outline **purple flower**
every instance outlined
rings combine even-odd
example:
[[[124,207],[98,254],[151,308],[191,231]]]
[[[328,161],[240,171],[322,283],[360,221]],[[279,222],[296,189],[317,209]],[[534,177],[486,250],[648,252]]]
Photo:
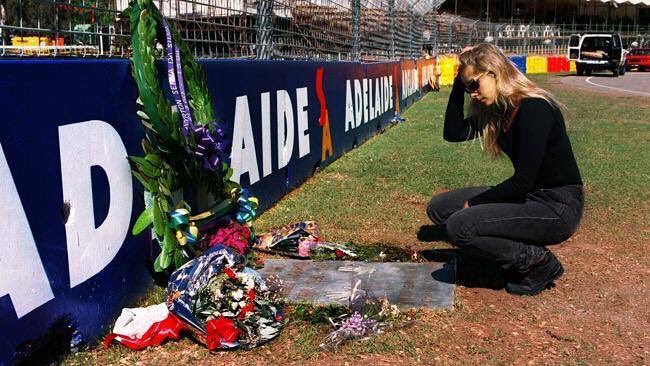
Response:
[[[376,321],[371,319],[364,319],[359,313],[355,312],[353,315],[341,322],[339,329],[337,331],[356,338],[365,336],[367,334],[371,333],[374,328]]]

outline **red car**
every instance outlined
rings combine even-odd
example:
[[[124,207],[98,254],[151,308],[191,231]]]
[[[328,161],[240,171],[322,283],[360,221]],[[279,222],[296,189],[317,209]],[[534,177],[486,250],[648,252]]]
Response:
[[[631,50],[627,56],[625,66],[627,70],[634,68],[636,68],[640,71],[645,71],[646,69],[650,69],[650,48],[638,48]]]

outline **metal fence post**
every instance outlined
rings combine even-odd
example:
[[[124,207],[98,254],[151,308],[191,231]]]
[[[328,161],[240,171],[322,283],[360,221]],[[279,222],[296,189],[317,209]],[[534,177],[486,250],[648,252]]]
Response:
[[[438,24],[437,20],[438,16],[434,11],[432,19],[431,35],[429,43],[431,44],[432,48],[433,54],[437,56],[439,54],[438,47]]]
[[[452,45],[455,38],[454,33],[454,21],[450,20],[449,23],[449,28],[448,41],[446,49],[446,52],[452,52],[454,51]]]
[[[360,11],[361,5],[361,0],[351,0],[352,12],[352,44],[351,57],[353,61],[360,61],[361,41],[360,29],[361,17]]]
[[[392,61],[396,58],[396,53],[395,49],[396,45],[395,30],[395,0],[388,0],[389,14],[389,29],[390,39],[389,56]]]
[[[413,28],[414,16],[412,3],[407,6],[408,20],[408,53],[409,57],[414,57],[413,44]]]
[[[272,23],[273,7],[273,0],[258,0],[256,6],[257,13],[256,18],[256,59],[266,60],[271,59],[273,54],[273,27]]]

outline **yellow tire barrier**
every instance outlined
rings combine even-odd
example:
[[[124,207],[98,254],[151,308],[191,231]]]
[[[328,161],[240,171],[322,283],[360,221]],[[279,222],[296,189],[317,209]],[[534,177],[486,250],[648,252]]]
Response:
[[[440,86],[451,86],[458,71],[459,66],[459,62],[456,56],[455,55],[451,56],[441,56],[439,59],[440,81]]]
[[[547,73],[548,65],[548,61],[546,57],[542,56],[527,56],[526,61],[526,68],[527,74],[540,74]]]

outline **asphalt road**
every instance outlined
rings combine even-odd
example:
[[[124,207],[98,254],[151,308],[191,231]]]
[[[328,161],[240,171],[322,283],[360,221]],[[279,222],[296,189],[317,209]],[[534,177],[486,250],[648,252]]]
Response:
[[[594,73],[592,76],[578,76],[574,73],[561,77],[562,83],[576,87],[587,89],[603,93],[608,93],[618,95],[623,95],[638,96],[650,98],[650,72],[627,71],[625,75],[614,78],[611,72]]]

